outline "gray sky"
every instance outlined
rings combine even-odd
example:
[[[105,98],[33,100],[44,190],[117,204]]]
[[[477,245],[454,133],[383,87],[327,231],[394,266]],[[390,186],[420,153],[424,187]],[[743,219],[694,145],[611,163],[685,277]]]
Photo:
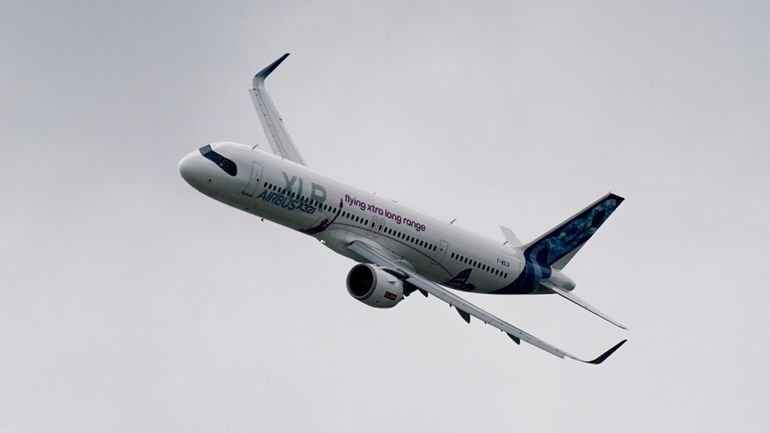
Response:
[[[766,2],[486,2],[483,7],[465,2],[243,2],[3,2],[0,14],[0,136],[2,140],[0,264],[0,432],[126,432],[295,431],[344,432],[441,431],[614,432],[768,430],[768,260],[770,192],[770,5]],[[578,355],[594,356],[626,336],[631,341],[600,368],[558,359],[530,346],[515,346],[503,335],[474,321],[469,327],[440,301],[413,296],[392,310],[378,311],[352,300],[343,285],[351,263],[308,238],[214,202],[183,183],[176,164],[185,153],[214,140],[266,143],[247,92],[252,74],[286,51],[293,53],[267,85],[307,163],[340,179],[386,195],[502,241],[497,224],[511,225],[522,239],[530,240],[611,189],[628,199],[565,270],[578,282],[577,294],[632,328],[625,333],[563,300],[550,297],[468,297],[528,331]]]

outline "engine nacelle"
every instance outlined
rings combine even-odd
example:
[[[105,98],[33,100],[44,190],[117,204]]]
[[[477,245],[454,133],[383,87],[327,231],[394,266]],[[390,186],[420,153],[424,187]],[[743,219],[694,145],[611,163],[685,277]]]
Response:
[[[378,308],[389,308],[393,307],[400,302],[403,298],[404,289],[403,284],[398,278],[379,267],[369,264],[358,264],[351,269],[347,277],[346,282],[347,289],[351,296],[360,301],[370,306]]]

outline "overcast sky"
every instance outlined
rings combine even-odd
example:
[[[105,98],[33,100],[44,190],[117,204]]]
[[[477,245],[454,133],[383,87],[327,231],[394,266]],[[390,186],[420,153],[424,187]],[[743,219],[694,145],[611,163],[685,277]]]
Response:
[[[770,241],[770,7],[769,2],[605,1],[551,3],[510,1],[320,2],[14,1],[0,1],[0,133],[3,165],[0,177],[0,433],[75,432],[453,432],[767,432],[770,428],[768,245]],[[309,238],[225,206],[198,193],[180,178],[176,164],[187,152],[216,140],[266,144],[247,91],[253,74],[286,51],[293,54],[268,81],[268,89],[309,165],[334,177],[393,198],[502,242],[497,225],[509,225],[524,240],[532,239],[610,190],[627,199],[565,270],[578,284],[576,293],[631,328],[626,333],[560,298],[467,295],[472,301],[520,327],[579,356],[594,357],[624,337],[630,341],[601,367],[561,360],[529,345],[516,346],[501,333],[474,320],[470,326],[439,300],[413,296],[389,311],[372,309],[348,296],[343,281],[352,264]]]

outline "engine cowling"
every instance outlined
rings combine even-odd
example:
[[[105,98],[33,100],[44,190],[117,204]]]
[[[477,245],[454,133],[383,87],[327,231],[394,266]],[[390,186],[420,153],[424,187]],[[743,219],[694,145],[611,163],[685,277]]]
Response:
[[[369,264],[358,264],[352,268],[348,274],[346,281],[347,289],[351,296],[360,301],[370,306],[378,308],[392,308],[403,299],[404,290],[403,283],[398,278],[379,267]]]

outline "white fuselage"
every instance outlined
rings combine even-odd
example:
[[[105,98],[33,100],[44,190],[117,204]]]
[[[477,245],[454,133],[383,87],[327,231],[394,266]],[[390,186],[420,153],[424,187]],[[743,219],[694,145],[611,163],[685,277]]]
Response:
[[[525,268],[525,260],[520,251],[481,237],[387,199],[342,183],[309,168],[252,147],[236,143],[223,142],[210,145],[214,153],[234,162],[238,173],[228,173],[199,150],[191,152],[180,163],[180,171],[185,180],[202,193],[231,206],[314,237],[339,254],[358,260],[347,247],[354,239],[371,239],[408,263],[416,271],[433,281],[456,289],[486,293],[498,292],[512,285]],[[535,293],[539,291],[536,286],[515,293]]]

